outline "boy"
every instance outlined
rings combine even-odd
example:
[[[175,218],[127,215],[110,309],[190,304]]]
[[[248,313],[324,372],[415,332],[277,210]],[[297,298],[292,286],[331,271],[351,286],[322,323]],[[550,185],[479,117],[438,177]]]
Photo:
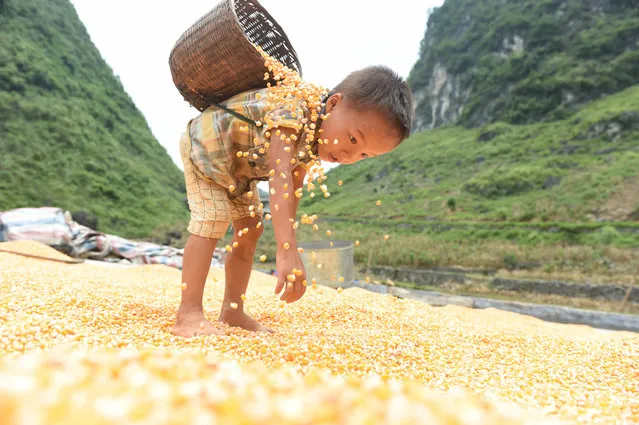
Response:
[[[231,222],[234,230],[233,248],[225,258],[225,294],[218,321],[253,331],[271,331],[243,312],[243,298],[251,272],[256,245],[263,229],[257,181],[270,180],[270,201],[273,227],[277,243],[276,263],[278,278],[275,293],[288,303],[300,300],[306,289],[305,271],[297,248],[295,230],[290,220],[295,218],[308,164],[317,160],[346,164],[381,155],[393,149],[409,136],[412,119],[412,97],[406,82],[385,66],[373,66],[351,73],[323,99],[321,113],[311,111],[306,103],[300,100],[267,107],[268,89],[249,91],[232,97],[224,102],[225,107],[243,116],[212,106],[192,120],[181,140],[181,148],[191,219],[188,228],[190,235],[185,246],[182,275],[183,292],[172,334],[186,337],[221,333],[218,329],[206,319],[203,313],[202,296],[213,252],[219,239],[223,237]],[[250,127],[240,118],[247,116],[258,123]],[[312,115],[315,122],[301,130],[300,119],[306,124]]]

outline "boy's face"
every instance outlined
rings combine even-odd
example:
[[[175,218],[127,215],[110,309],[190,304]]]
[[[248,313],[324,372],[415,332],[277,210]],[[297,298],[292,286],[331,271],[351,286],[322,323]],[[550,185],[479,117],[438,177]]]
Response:
[[[317,137],[328,141],[328,145],[324,143],[318,146],[318,156],[323,161],[344,164],[351,164],[363,159],[381,155],[388,152],[398,145],[400,140],[396,130],[389,123],[385,115],[378,111],[358,111],[345,102],[342,93],[337,93],[328,98],[325,112],[331,115],[320,125],[323,132],[318,134]],[[338,143],[334,144],[336,138]]]

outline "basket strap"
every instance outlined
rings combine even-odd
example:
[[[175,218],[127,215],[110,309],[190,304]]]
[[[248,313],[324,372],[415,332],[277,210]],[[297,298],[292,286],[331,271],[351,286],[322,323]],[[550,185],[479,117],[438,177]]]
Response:
[[[220,104],[213,102],[209,102],[213,105],[224,110],[242,120],[253,126],[257,127],[257,125],[255,121],[224,106]]]

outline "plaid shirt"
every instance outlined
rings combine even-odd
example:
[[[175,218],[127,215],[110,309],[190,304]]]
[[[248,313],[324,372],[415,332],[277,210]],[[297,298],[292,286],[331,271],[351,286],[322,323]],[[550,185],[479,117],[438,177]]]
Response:
[[[295,128],[298,132],[298,140],[290,145],[294,148],[299,163],[307,164],[311,159],[306,148],[305,137],[302,137],[303,127],[298,121],[301,114],[310,119],[310,112],[305,103],[297,99],[274,105],[267,105],[268,88],[240,93],[224,101],[222,105],[246,117],[264,124],[259,127],[255,127],[226,111],[215,106],[209,107],[198,116],[190,121],[187,130],[191,143],[191,159],[195,166],[196,173],[228,189],[229,185],[234,185],[236,189],[228,194],[231,199],[248,192],[251,181],[258,180],[264,181],[269,179],[270,164],[269,159],[269,150],[262,148],[266,140],[264,133],[271,130],[274,136],[277,127]],[[238,152],[243,152],[242,156],[238,157]],[[317,146],[314,142],[314,153]]]

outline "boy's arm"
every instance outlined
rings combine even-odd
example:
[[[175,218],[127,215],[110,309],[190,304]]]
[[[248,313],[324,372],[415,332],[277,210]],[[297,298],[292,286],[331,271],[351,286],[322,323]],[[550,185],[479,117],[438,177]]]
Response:
[[[277,257],[278,281],[275,291],[276,295],[285,289],[281,299],[288,302],[292,302],[301,298],[306,289],[302,282],[306,279],[304,267],[298,252],[295,231],[290,219],[295,219],[298,200],[295,195],[294,177],[293,173],[296,166],[290,162],[295,157],[294,142],[286,143],[286,138],[298,133],[294,128],[280,127],[280,136],[276,135],[277,128],[271,130],[269,153],[270,164],[273,179],[270,183],[270,202],[272,219],[277,246]],[[294,267],[302,272],[292,282],[292,276]],[[281,135],[285,136],[283,141]],[[291,276],[290,281],[287,276]]]
[[[303,190],[303,185],[307,170],[304,166],[300,165],[295,168],[293,172],[293,183],[294,189],[297,194],[299,189],[300,194]],[[296,216],[297,214],[300,199],[295,195],[295,208],[294,210]]]

